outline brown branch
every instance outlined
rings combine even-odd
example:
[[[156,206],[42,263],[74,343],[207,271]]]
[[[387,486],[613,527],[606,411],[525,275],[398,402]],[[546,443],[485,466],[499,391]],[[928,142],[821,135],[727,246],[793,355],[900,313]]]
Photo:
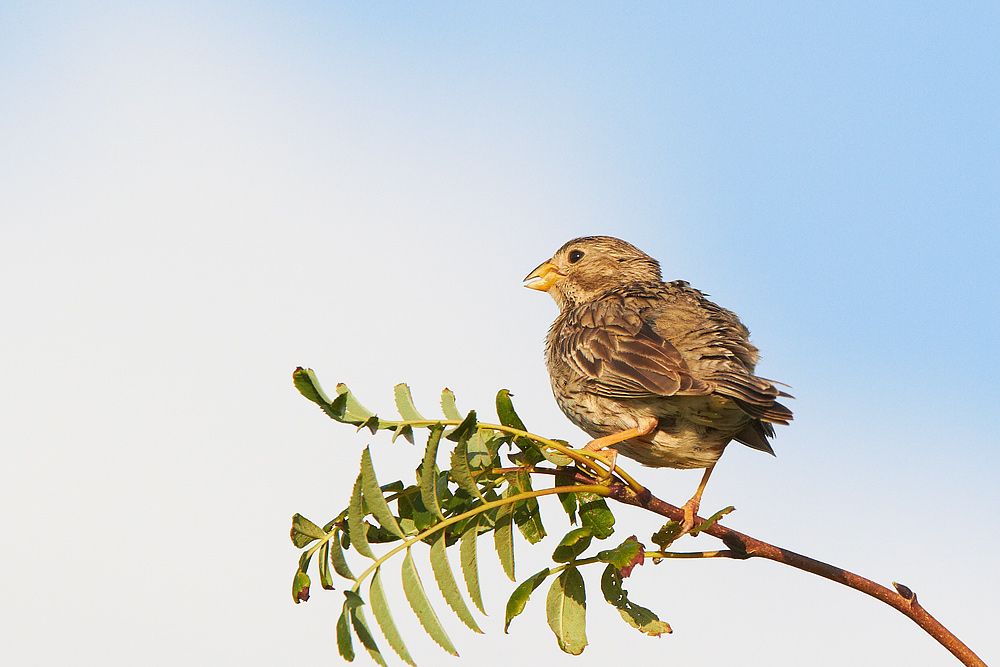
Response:
[[[893,583],[894,591],[863,577],[842,569],[756,539],[723,526],[716,522],[702,532],[721,539],[737,558],[764,558],[815,574],[859,591],[879,600],[903,613],[969,667],[987,667],[985,663],[968,647],[923,608],[917,601],[916,595],[904,585]],[[638,494],[623,483],[614,483],[609,497],[623,503],[643,508],[675,521],[683,521],[684,517],[682,509],[656,498],[648,491]]]

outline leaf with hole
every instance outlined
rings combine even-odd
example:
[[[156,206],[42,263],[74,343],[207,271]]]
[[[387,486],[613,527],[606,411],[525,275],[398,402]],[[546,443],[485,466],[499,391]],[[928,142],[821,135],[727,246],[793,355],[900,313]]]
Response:
[[[609,564],[603,574],[601,584],[602,593],[607,601],[618,609],[623,619],[631,626],[650,636],[656,636],[673,632],[668,623],[659,620],[657,615],[650,610],[635,604],[628,600],[627,593],[622,587],[622,576],[615,564]]]

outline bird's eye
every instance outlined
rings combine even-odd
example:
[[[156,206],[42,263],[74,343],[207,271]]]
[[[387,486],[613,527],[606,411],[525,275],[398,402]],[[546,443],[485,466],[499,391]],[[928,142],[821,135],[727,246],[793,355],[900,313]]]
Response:
[[[584,255],[583,251],[578,250],[574,250],[570,252],[568,258],[570,263],[573,264],[577,263]]]

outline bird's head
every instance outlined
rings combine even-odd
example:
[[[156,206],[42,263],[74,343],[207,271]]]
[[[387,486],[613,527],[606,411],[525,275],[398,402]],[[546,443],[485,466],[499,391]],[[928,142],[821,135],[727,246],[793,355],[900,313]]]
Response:
[[[630,244],[617,238],[605,236],[592,236],[574,239],[566,243],[548,260],[540,265],[525,278],[526,287],[549,293],[561,310],[595,299],[615,288],[636,283],[661,282],[661,274],[658,262]]]

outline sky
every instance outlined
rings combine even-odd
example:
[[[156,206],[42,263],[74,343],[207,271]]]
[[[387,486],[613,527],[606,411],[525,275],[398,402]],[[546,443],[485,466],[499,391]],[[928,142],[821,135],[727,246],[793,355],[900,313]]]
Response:
[[[703,509],[737,506],[728,526],[881,582],[899,581],[988,663],[1000,663],[997,505],[1000,239],[1000,11],[993,3],[709,3],[207,3],[6,2],[0,5],[0,265],[5,315],[0,323],[0,519],[7,545],[0,553],[0,659],[6,664],[337,664],[334,628],[343,596],[316,588],[308,605],[293,605],[289,589],[298,554],[287,538],[292,513],[323,523],[346,506],[363,448],[369,445],[381,480],[411,479],[421,450],[333,423],[294,390],[290,372],[299,365],[313,368],[328,390],[345,381],[368,407],[391,416],[393,384],[407,381],[421,410],[433,413],[442,387],[454,389],[460,408],[490,415],[496,390],[507,387],[530,430],[583,445],[588,439],[559,413],[548,388],[541,344],[557,309],[548,296],[522,288],[521,279],[568,239],[593,233],[620,236],[660,260],[666,280],[685,279],[740,315],[764,355],[757,372],[793,386],[795,422],[778,430],[774,458],[734,445],[723,457],[704,496]],[[482,543],[486,635],[473,635],[436,603],[462,658],[447,658],[417,627],[397,594],[396,616],[417,664],[586,664],[655,659],[685,664],[959,664],[906,617],[859,593],[770,562],[712,560],[644,567],[629,579],[631,597],[673,625],[674,635],[647,639],[624,625],[599,596],[599,572],[587,573],[589,647],[579,659],[560,653],[545,623],[543,590],[503,635],[503,607],[513,587]],[[628,470],[664,499],[681,504],[696,488],[699,472],[633,468]],[[543,505],[551,537],[533,550],[518,544],[518,580],[543,567],[566,525],[557,506]],[[661,521],[620,507],[617,537],[649,538]],[[712,549],[718,544],[702,536],[677,548]]]

